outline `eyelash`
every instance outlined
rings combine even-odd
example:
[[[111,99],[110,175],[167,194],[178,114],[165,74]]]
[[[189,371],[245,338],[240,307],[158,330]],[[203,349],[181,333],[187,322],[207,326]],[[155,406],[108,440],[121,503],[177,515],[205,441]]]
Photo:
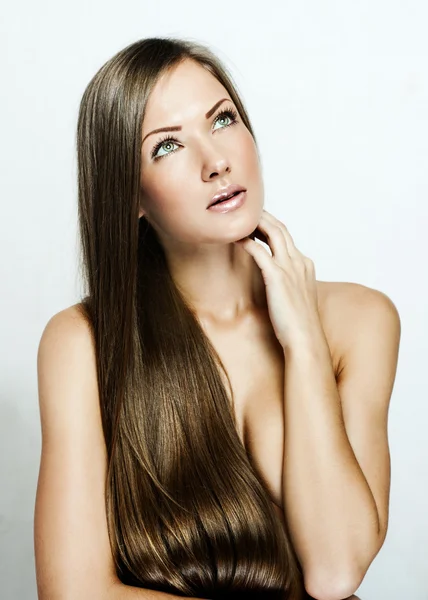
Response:
[[[173,150],[166,154],[160,156],[156,156],[157,151],[161,148],[161,146],[167,142],[171,142],[178,143],[177,139],[168,135],[162,139],[156,144],[151,153],[151,158],[156,161],[177,151]],[[216,116],[214,120],[214,124],[224,116],[228,116],[232,122],[221,128],[224,129],[239,122],[237,119],[238,116],[236,111],[232,108],[228,108],[230,109],[223,110]]]

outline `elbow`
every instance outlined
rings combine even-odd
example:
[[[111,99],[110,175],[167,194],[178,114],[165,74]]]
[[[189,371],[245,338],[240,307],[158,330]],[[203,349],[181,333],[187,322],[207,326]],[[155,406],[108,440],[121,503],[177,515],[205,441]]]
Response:
[[[306,592],[313,598],[317,600],[343,600],[347,599],[355,593],[361,584],[362,578],[355,575],[347,577],[327,577],[309,578],[305,584]]]

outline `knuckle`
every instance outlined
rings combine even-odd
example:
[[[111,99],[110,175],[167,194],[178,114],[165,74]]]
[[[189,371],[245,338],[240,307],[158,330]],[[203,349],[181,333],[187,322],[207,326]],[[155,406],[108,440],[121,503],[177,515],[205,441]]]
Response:
[[[314,266],[314,262],[308,257],[304,257],[304,262],[308,267],[313,268]]]

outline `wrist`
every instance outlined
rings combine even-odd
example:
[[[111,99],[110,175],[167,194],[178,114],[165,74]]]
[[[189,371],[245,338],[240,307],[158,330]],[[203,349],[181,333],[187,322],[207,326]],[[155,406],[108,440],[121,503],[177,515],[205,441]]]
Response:
[[[282,344],[285,359],[288,359],[296,357],[301,358],[316,359],[316,360],[331,356],[329,345],[323,329],[321,325],[314,326],[310,332],[302,332],[289,339],[286,344]]]

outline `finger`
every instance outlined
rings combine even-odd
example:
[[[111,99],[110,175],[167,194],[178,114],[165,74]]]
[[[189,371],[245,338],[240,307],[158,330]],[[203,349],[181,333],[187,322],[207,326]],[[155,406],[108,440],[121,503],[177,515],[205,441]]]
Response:
[[[302,254],[296,246],[292,237],[284,223],[278,219],[273,215],[264,209],[262,213],[266,220],[279,228],[284,236],[289,256],[303,256]]]
[[[251,256],[252,256],[259,267],[262,273],[263,278],[266,283],[272,275],[273,271],[277,266],[268,250],[266,249],[260,244],[249,238],[245,238],[234,243],[241,245]]]
[[[249,237],[254,240],[254,239],[258,239],[267,245],[268,245],[268,241],[266,237],[257,226],[256,229],[247,237]]]
[[[264,233],[268,240],[268,243],[271,249],[273,258],[281,267],[286,268],[291,266],[291,258],[289,253],[285,236],[279,227],[271,222],[262,214],[258,227]]]

